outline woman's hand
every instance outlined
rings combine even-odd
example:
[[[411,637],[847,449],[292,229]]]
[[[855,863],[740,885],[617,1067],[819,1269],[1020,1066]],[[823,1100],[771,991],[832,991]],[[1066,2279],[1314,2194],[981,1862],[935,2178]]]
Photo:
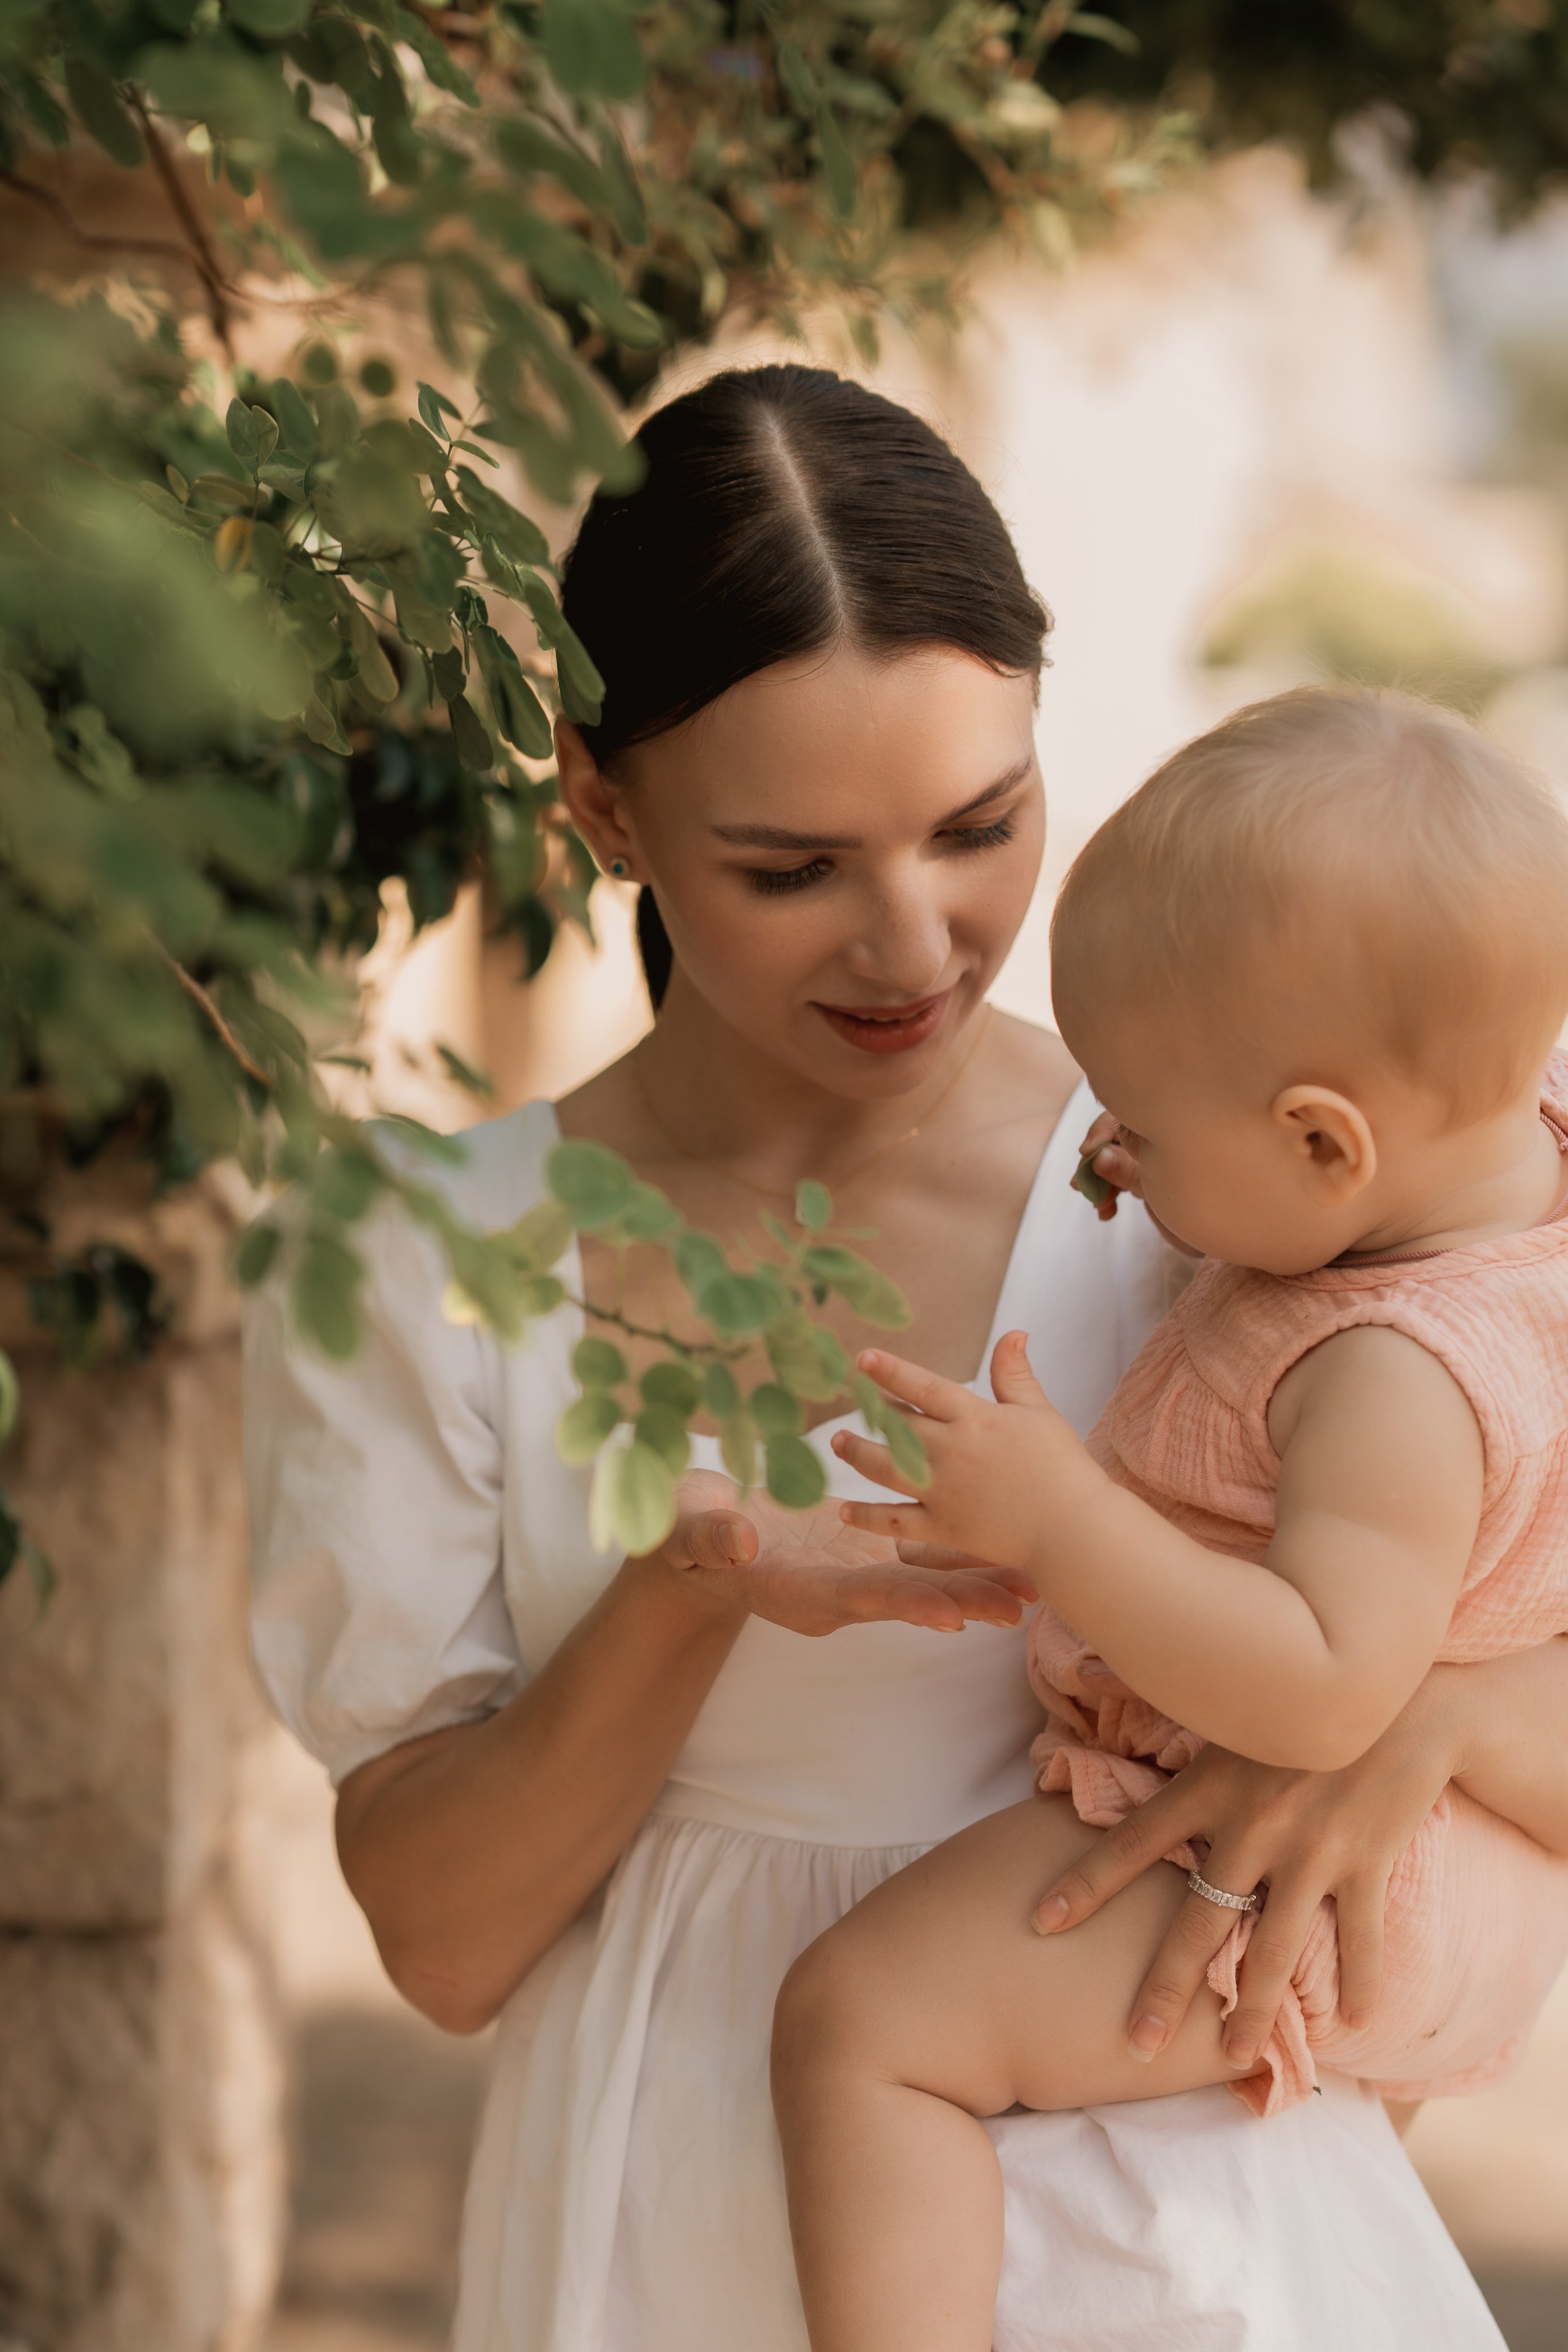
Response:
[[[741,1498],[739,1487],[717,1474],[695,1473],[683,1481],[677,1528],[647,1562],[664,1567],[717,1611],[756,1615],[805,1636],[824,1636],[849,1624],[897,1621],[942,1632],[961,1633],[966,1622],[1014,1626],[1038,1595],[1026,1578],[962,1554],[916,1555],[906,1560],[890,1540],[847,1528],[832,1499],[807,1514],[784,1509],[762,1492]]]
[[[1043,1934],[1074,1927],[1172,1849],[1194,1837],[1209,1841],[1203,1875],[1215,1885],[1241,1895],[1264,1885],[1268,1895],[1241,1966],[1238,2006],[1226,2025],[1224,2053],[1237,2067],[1247,2067],[1266,2042],[1322,1897],[1336,1898],[1340,1949],[1340,2012],[1348,2027],[1364,2024],[1375,2009],[1381,1987],[1385,1891],[1389,1874],[1462,1761],[1460,1706],[1465,1678],[1479,1669],[1463,1668],[1435,1672],[1381,1739],[1353,1764],[1333,1772],[1310,1772],[1258,1764],[1210,1746],[1152,1800],[1103,1836],[1043,1896],[1034,1921]],[[1177,1915],[1135,1999],[1129,2028],[1134,2046],[1150,2058],[1164,2046],[1204,1982],[1209,1961],[1226,1939],[1236,1916],[1191,1893]]]

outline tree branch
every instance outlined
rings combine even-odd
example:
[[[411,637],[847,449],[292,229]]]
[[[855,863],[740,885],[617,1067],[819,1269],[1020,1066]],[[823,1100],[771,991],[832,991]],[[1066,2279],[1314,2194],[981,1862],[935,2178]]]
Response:
[[[206,233],[192,204],[162,136],[139,94],[132,89],[125,93],[147,143],[152,163],[187,242],[190,260],[203,281],[211,323],[231,362],[234,356],[227,286]]]
[[[274,1091],[272,1080],[247,1052],[207,990],[175,959],[154,935],[149,933],[157,950],[183,989],[202,1010],[216,1034],[246,1075],[270,1092]]]

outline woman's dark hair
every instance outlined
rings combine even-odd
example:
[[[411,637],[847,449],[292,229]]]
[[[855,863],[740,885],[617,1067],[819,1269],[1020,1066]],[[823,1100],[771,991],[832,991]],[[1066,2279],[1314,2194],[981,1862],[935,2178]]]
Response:
[[[601,720],[581,731],[602,767],[622,750],[680,725],[740,681],[776,663],[843,643],[877,653],[938,644],[958,648],[1001,673],[1038,673],[1051,616],[1026,582],[1007,530],[980,484],[936,433],[907,409],[827,371],[792,365],[723,373],[654,414],[636,436],[647,470],[634,491],[595,496],[563,571],[563,610],[607,682]],[[672,961],[669,942],[651,890],[643,889],[637,912],[639,946],[655,1008],[663,998]]]

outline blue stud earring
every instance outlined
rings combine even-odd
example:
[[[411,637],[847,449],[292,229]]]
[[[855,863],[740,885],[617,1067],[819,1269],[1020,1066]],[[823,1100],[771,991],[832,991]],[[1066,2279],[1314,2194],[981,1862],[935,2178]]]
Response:
[[[626,878],[629,869],[625,860],[618,858],[610,860],[610,873],[615,878],[621,879]]]

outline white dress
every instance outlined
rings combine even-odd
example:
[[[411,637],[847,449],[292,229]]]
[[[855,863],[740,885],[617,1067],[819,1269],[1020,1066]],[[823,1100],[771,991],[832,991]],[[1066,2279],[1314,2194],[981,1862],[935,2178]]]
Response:
[[[956,1639],[896,1624],[849,1629],[815,1643],[751,1620],[721,1673],[660,1798],[599,1895],[535,1969],[505,2010],[467,2200],[455,2352],[805,2352],[766,2081],[771,2002],[790,1958],[866,1891],[938,1840],[1028,1791],[1027,1748],[1040,1718],[1024,1674],[1023,1633],[973,1626]],[[367,1344],[347,1367],[289,1346],[276,1297],[254,1301],[247,1331],[247,1448],[255,1572],[254,1652],[277,1707],[336,1779],[401,1740],[493,1709],[536,1673],[614,1571],[587,1541],[585,1474],[562,1465],[552,1443],[579,1329],[563,1314],[513,1351],[440,1314],[441,1270],[426,1234],[391,1216],[368,1228]],[[1000,2352],[1499,2352],[1502,2341],[1377,2105],[1345,2084],[1265,2123],[1220,2089],[1067,2116],[1013,2115],[994,2124],[1007,2189],[1006,2258],[995,2333]],[[1137,1213],[1101,1225],[1067,1185],[1089,1101],[1076,1097],[1045,1156],[1014,1247],[994,1323],[1029,1330],[1035,1368],[1060,1409],[1085,1432],[1163,1307],[1167,1268],[1151,1226]],[[468,1162],[446,1179],[464,1211],[493,1227],[511,1223],[542,1192],[542,1160],[559,1132],[551,1106],[537,1104],[470,1132]],[[860,1483],[827,1455],[839,1492]]]

